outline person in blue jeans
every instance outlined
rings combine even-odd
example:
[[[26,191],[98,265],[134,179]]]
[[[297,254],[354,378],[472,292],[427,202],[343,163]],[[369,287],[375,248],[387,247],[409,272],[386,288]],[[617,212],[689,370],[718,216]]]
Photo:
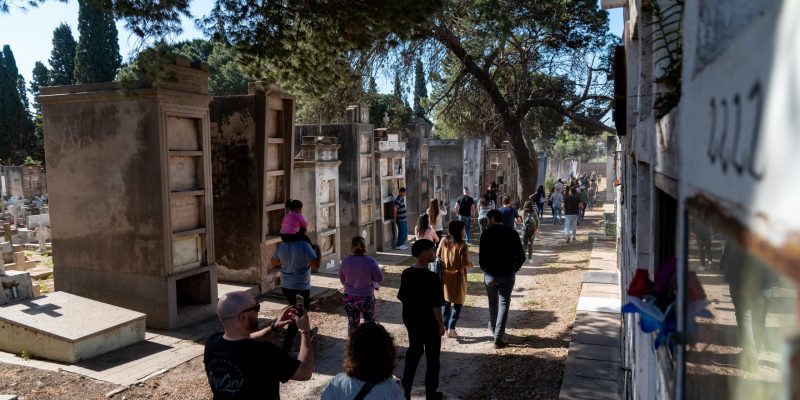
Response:
[[[506,348],[508,344],[504,339],[505,330],[510,306],[511,296],[515,281],[515,276],[525,261],[525,255],[519,235],[514,229],[504,226],[502,214],[496,210],[492,210],[487,215],[489,227],[481,236],[480,240],[479,255],[480,268],[484,271],[484,282],[487,293],[489,305],[489,327],[493,335],[495,349]]]
[[[464,222],[466,226],[466,241],[469,242],[471,235],[471,222],[476,214],[476,207],[475,200],[469,195],[470,191],[467,187],[463,187],[463,195],[456,200],[456,205],[454,209],[459,221]]]
[[[408,236],[407,219],[407,210],[405,202],[407,191],[405,187],[401,187],[399,190],[399,195],[394,199],[393,214],[393,219],[397,225],[398,235],[395,248],[399,250],[407,250],[409,247],[405,244]]]

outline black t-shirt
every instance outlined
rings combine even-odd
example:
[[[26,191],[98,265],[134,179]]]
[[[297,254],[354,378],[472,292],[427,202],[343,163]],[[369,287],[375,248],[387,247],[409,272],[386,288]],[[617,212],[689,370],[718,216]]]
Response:
[[[472,207],[475,203],[474,199],[470,196],[466,195],[462,195],[456,200],[459,205],[459,209],[458,214],[462,216],[469,217],[472,215]]]
[[[579,204],[581,201],[580,197],[576,195],[570,195],[565,198],[564,203],[564,211],[565,215],[577,215],[579,211]]]
[[[286,382],[292,377],[301,363],[270,342],[257,342],[251,339],[232,341],[224,339],[222,331],[212,335],[206,340],[204,356],[205,371],[215,400],[228,399],[279,399],[279,382]]]
[[[416,268],[412,266],[402,271],[401,282],[397,297],[403,304],[402,316],[404,324],[411,330],[416,329],[433,332],[438,332],[438,323],[433,314],[432,308],[444,306],[444,296],[441,282],[436,274],[426,268]]]

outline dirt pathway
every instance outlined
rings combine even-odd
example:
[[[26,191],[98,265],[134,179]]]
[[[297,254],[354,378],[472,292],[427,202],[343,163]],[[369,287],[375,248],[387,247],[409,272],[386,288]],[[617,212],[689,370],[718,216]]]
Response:
[[[524,265],[517,278],[513,294],[506,339],[510,342],[510,347],[495,351],[487,326],[488,312],[482,273],[477,267],[469,271],[468,296],[458,324],[459,339],[443,339],[441,362],[440,389],[449,398],[482,399],[555,399],[559,393],[579,292],[582,272],[587,268],[591,246],[588,232],[602,232],[601,209],[596,207],[579,228],[578,243],[565,244],[562,225],[543,224],[535,243],[534,259]],[[315,306],[310,314],[313,324],[320,327],[320,335],[315,341],[316,368],[313,378],[306,382],[291,382],[281,386],[281,397],[287,399],[317,399],[332,376],[341,371],[341,367],[347,322],[342,310],[340,296],[334,296]],[[49,372],[23,367],[0,364],[0,393],[14,393],[28,399],[103,398],[114,386],[63,372]],[[114,398],[137,399],[190,399],[211,398],[203,369],[202,356],[189,362],[118,394]],[[377,292],[379,321],[394,335],[398,348],[396,375],[401,376],[408,336],[401,322],[401,306],[396,297],[401,271],[413,261],[409,259],[402,265],[386,265],[386,280],[383,287]],[[414,398],[424,398],[423,380],[425,362],[423,358],[415,380]],[[477,240],[471,248],[473,260],[477,264]]]

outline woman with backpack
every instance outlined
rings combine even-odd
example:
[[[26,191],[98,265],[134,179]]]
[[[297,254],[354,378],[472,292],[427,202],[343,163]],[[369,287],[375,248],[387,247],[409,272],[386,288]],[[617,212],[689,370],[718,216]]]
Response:
[[[445,304],[442,308],[442,318],[448,337],[457,339],[456,324],[466,297],[467,281],[467,268],[473,267],[469,257],[468,247],[464,240],[466,233],[466,225],[460,221],[452,221],[448,226],[448,233],[440,244],[437,252],[442,272],[442,280],[444,291]]]

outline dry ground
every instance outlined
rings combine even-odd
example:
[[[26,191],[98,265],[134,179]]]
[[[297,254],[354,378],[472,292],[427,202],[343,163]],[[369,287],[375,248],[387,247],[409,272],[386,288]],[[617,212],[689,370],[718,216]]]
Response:
[[[543,224],[535,243],[534,260],[526,264],[517,276],[507,334],[510,345],[507,349],[494,350],[487,327],[488,311],[480,269],[474,267],[469,274],[468,297],[458,325],[459,339],[444,339],[441,358],[441,390],[450,398],[483,399],[553,399],[558,397],[581,283],[582,272],[587,268],[591,247],[589,231],[601,232],[600,212],[597,208],[579,228],[578,243],[565,244],[561,225]],[[316,368],[313,378],[306,382],[291,382],[281,386],[282,397],[288,399],[317,399],[331,376],[340,372],[347,323],[342,310],[340,296],[334,296],[316,305],[310,315],[313,324],[320,327],[320,335],[315,341]],[[64,372],[55,373],[29,368],[0,364],[0,394],[16,394],[25,399],[101,399],[114,389],[113,385]],[[203,370],[202,356],[115,395],[119,399],[196,399],[211,398]],[[396,375],[401,375],[407,337],[400,318],[401,307],[396,297],[400,273],[409,264],[409,260],[402,265],[385,265],[386,281],[378,293],[378,318],[394,336],[399,349]],[[415,397],[423,395],[423,377],[425,365],[424,356],[415,380]],[[477,246],[473,246],[473,257],[477,263]]]

